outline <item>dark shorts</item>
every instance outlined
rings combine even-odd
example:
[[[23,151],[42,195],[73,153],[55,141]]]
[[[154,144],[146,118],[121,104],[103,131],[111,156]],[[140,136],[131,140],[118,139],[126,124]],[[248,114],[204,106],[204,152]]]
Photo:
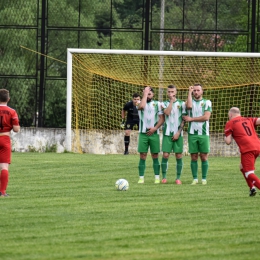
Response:
[[[11,163],[11,140],[9,136],[0,136],[0,163]]]
[[[136,129],[139,130],[139,121],[126,121],[125,126],[125,130],[133,130],[134,126],[136,126]]]

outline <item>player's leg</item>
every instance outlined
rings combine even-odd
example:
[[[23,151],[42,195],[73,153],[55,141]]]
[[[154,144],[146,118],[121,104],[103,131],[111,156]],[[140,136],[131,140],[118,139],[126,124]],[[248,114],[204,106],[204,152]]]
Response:
[[[209,165],[208,160],[208,154],[206,153],[200,153],[201,162],[202,178],[202,184],[205,185],[207,184],[207,177]]]
[[[250,189],[254,188],[254,187],[253,183],[248,180],[245,176],[245,171],[243,169],[242,163],[240,163],[240,167],[239,167],[242,174],[246,181],[248,186]]]
[[[8,196],[6,193],[9,177],[9,165],[11,162],[11,141],[9,136],[1,136],[0,143],[1,143],[0,148],[0,191],[0,196],[3,197]]]
[[[125,130],[124,143],[125,146],[124,155],[127,155],[129,153],[128,150],[129,145],[130,141],[130,131],[132,130]]]
[[[149,136],[149,140],[150,150],[153,161],[153,166],[155,178],[155,184],[159,184],[160,182],[160,163],[158,157],[159,157],[160,147],[160,139],[159,134],[155,133],[153,135]]]
[[[250,181],[248,181],[250,180],[246,178],[245,173],[243,169],[242,163],[240,163],[240,170],[244,178],[247,183],[248,186],[250,190],[249,191],[249,196],[255,196],[256,194],[257,193],[255,188],[252,182]]]
[[[9,177],[8,164],[6,163],[0,163],[1,174],[0,175],[0,196],[4,196],[3,197],[7,195],[6,192],[7,187],[9,179]]]
[[[155,178],[155,182],[153,183],[158,184],[160,183],[160,168],[159,157],[158,159],[159,154],[157,153],[151,153],[151,154],[153,161],[153,166]]]
[[[241,155],[241,162],[243,170],[245,176],[247,181],[254,184],[254,186],[260,189],[260,180],[255,174],[255,161],[258,156],[259,156],[259,152],[257,151],[254,151],[242,154]],[[253,195],[251,195],[251,191],[249,195],[251,196],[255,196]]]
[[[176,160],[176,178],[175,183],[179,185],[181,184],[181,180],[180,179],[183,168],[183,161],[182,157],[183,149],[183,138],[181,135],[177,140],[173,142],[173,150],[175,154]]]
[[[131,131],[133,128],[133,123],[127,121],[125,125],[125,131],[124,142],[125,148],[124,155],[128,155],[129,153],[128,149],[129,147],[130,141],[130,137]]]
[[[178,185],[182,184],[181,180],[180,180],[183,168],[183,164],[182,153],[175,153],[176,161],[176,178],[175,183]]]
[[[245,175],[248,180],[254,183],[254,186],[258,188],[259,190],[260,188],[260,179],[255,175],[254,171],[248,171],[250,172],[245,172]]]
[[[198,182],[198,152],[199,152],[197,139],[197,135],[194,135],[188,134],[188,138],[189,152],[191,156],[191,161],[190,165],[193,178],[192,185],[196,185]]]
[[[168,161],[170,153],[164,152],[163,153],[161,164],[162,176],[162,183],[166,184],[167,182],[167,175],[168,165]]]
[[[139,173],[139,179],[138,183],[144,183],[144,177],[146,165],[146,161],[148,149],[148,137],[147,135],[143,133],[139,133],[138,144],[138,151],[140,154],[140,158],[138,167]]]
[[[162,148],[163,154],[161,163],[162,177],[162,183],[167,183],[167,178],[168,162],[169,156],[172,151],[173,147],[172,148],[173,142],[171,138],[173,137],[169,136],[164,135],[163,138],[162,144]]]
[[[199,136],[199,149],[201,161],[202,177],[202,184],[205,185],[207,184],[207,178],[209,165],[208,160],[208,154],[210,151],[210,143],[209,136]]]

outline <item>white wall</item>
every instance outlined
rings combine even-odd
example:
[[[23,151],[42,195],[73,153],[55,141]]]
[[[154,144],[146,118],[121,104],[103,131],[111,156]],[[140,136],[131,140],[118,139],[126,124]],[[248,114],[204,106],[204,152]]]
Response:
[[[19,152],[44,152],[47,150],[61,153],[65,151],[65,145],[66,129],[44,128],[21,128],[20,133],[12,133],[11,137],[12,141],[12,150]],[[89,131],[81,131],[80,139],[78,141],[82,151],[85,153],[100,154],[123,154],[124,150],[124,131],[114,130],[103,130]],[[225,145],[222,134],[211,134],[211,150],[210,155],[219,156],[238,156],[239,152],[234,141],[230,146]],[[138,132],[132,130],[130,140],[129,152],[133,154],[137,153]],[[184,137],[184,155],[188,155],[187,135],[185,132]],[[162,133],[161,135],[160,134],[162,140]]]
[[[49,149],[50,150],[56,149],[55,150],[60,153],[65,151],[65,143],[66,129],[43,128],[21,128],[21,132],[17,133],[12,132],[11,138],[12,140],[12,150],[19,152],[28,152],[32,151],[39,152],[44,152]]]

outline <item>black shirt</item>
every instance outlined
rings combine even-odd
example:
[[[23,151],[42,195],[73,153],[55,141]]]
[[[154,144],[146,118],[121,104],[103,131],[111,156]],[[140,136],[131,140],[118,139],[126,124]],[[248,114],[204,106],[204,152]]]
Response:
[[[129,101],[131,102],[127,102],[124,107],[123,110],[128,112],[127,115],[127,122],[135,121],[138,122],[139,120],[138,110],[137,109],[135,105],[134,107],[133,101]]]

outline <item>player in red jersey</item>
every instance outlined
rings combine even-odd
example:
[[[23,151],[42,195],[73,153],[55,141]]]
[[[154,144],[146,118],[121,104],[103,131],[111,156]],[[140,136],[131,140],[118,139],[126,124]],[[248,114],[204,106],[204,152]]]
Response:
[[[233,138],[236,142],[239,148],[241,155],[241,160],[240,169],[250,189],[250,196],[255,196],[256,192],[255,186],[260,190],[260,179],[254,174],[255,168],[255,162],[256,158],[260,155],[260,141],[256,132],[255,127],[260,124],[260,118],[252,117],[243,117],[241,116],[239,108],[233,106],[229,111],[228,116],[230,120],[226,123],[225,130],[225,141],[227,145],[231,144]]]
[[[1,170],[0,179],[0,197],[7,197],[8,195],[6,192],[9,176],[9,165],[11,162],[11,140],[10,138],[12,129],[15,132],[19,132],[20,130],[18,115],[14,109],[10,108],[7,104],[10,99],[9,95],[9,91],[5,89],[0,89],[0,172]]]

